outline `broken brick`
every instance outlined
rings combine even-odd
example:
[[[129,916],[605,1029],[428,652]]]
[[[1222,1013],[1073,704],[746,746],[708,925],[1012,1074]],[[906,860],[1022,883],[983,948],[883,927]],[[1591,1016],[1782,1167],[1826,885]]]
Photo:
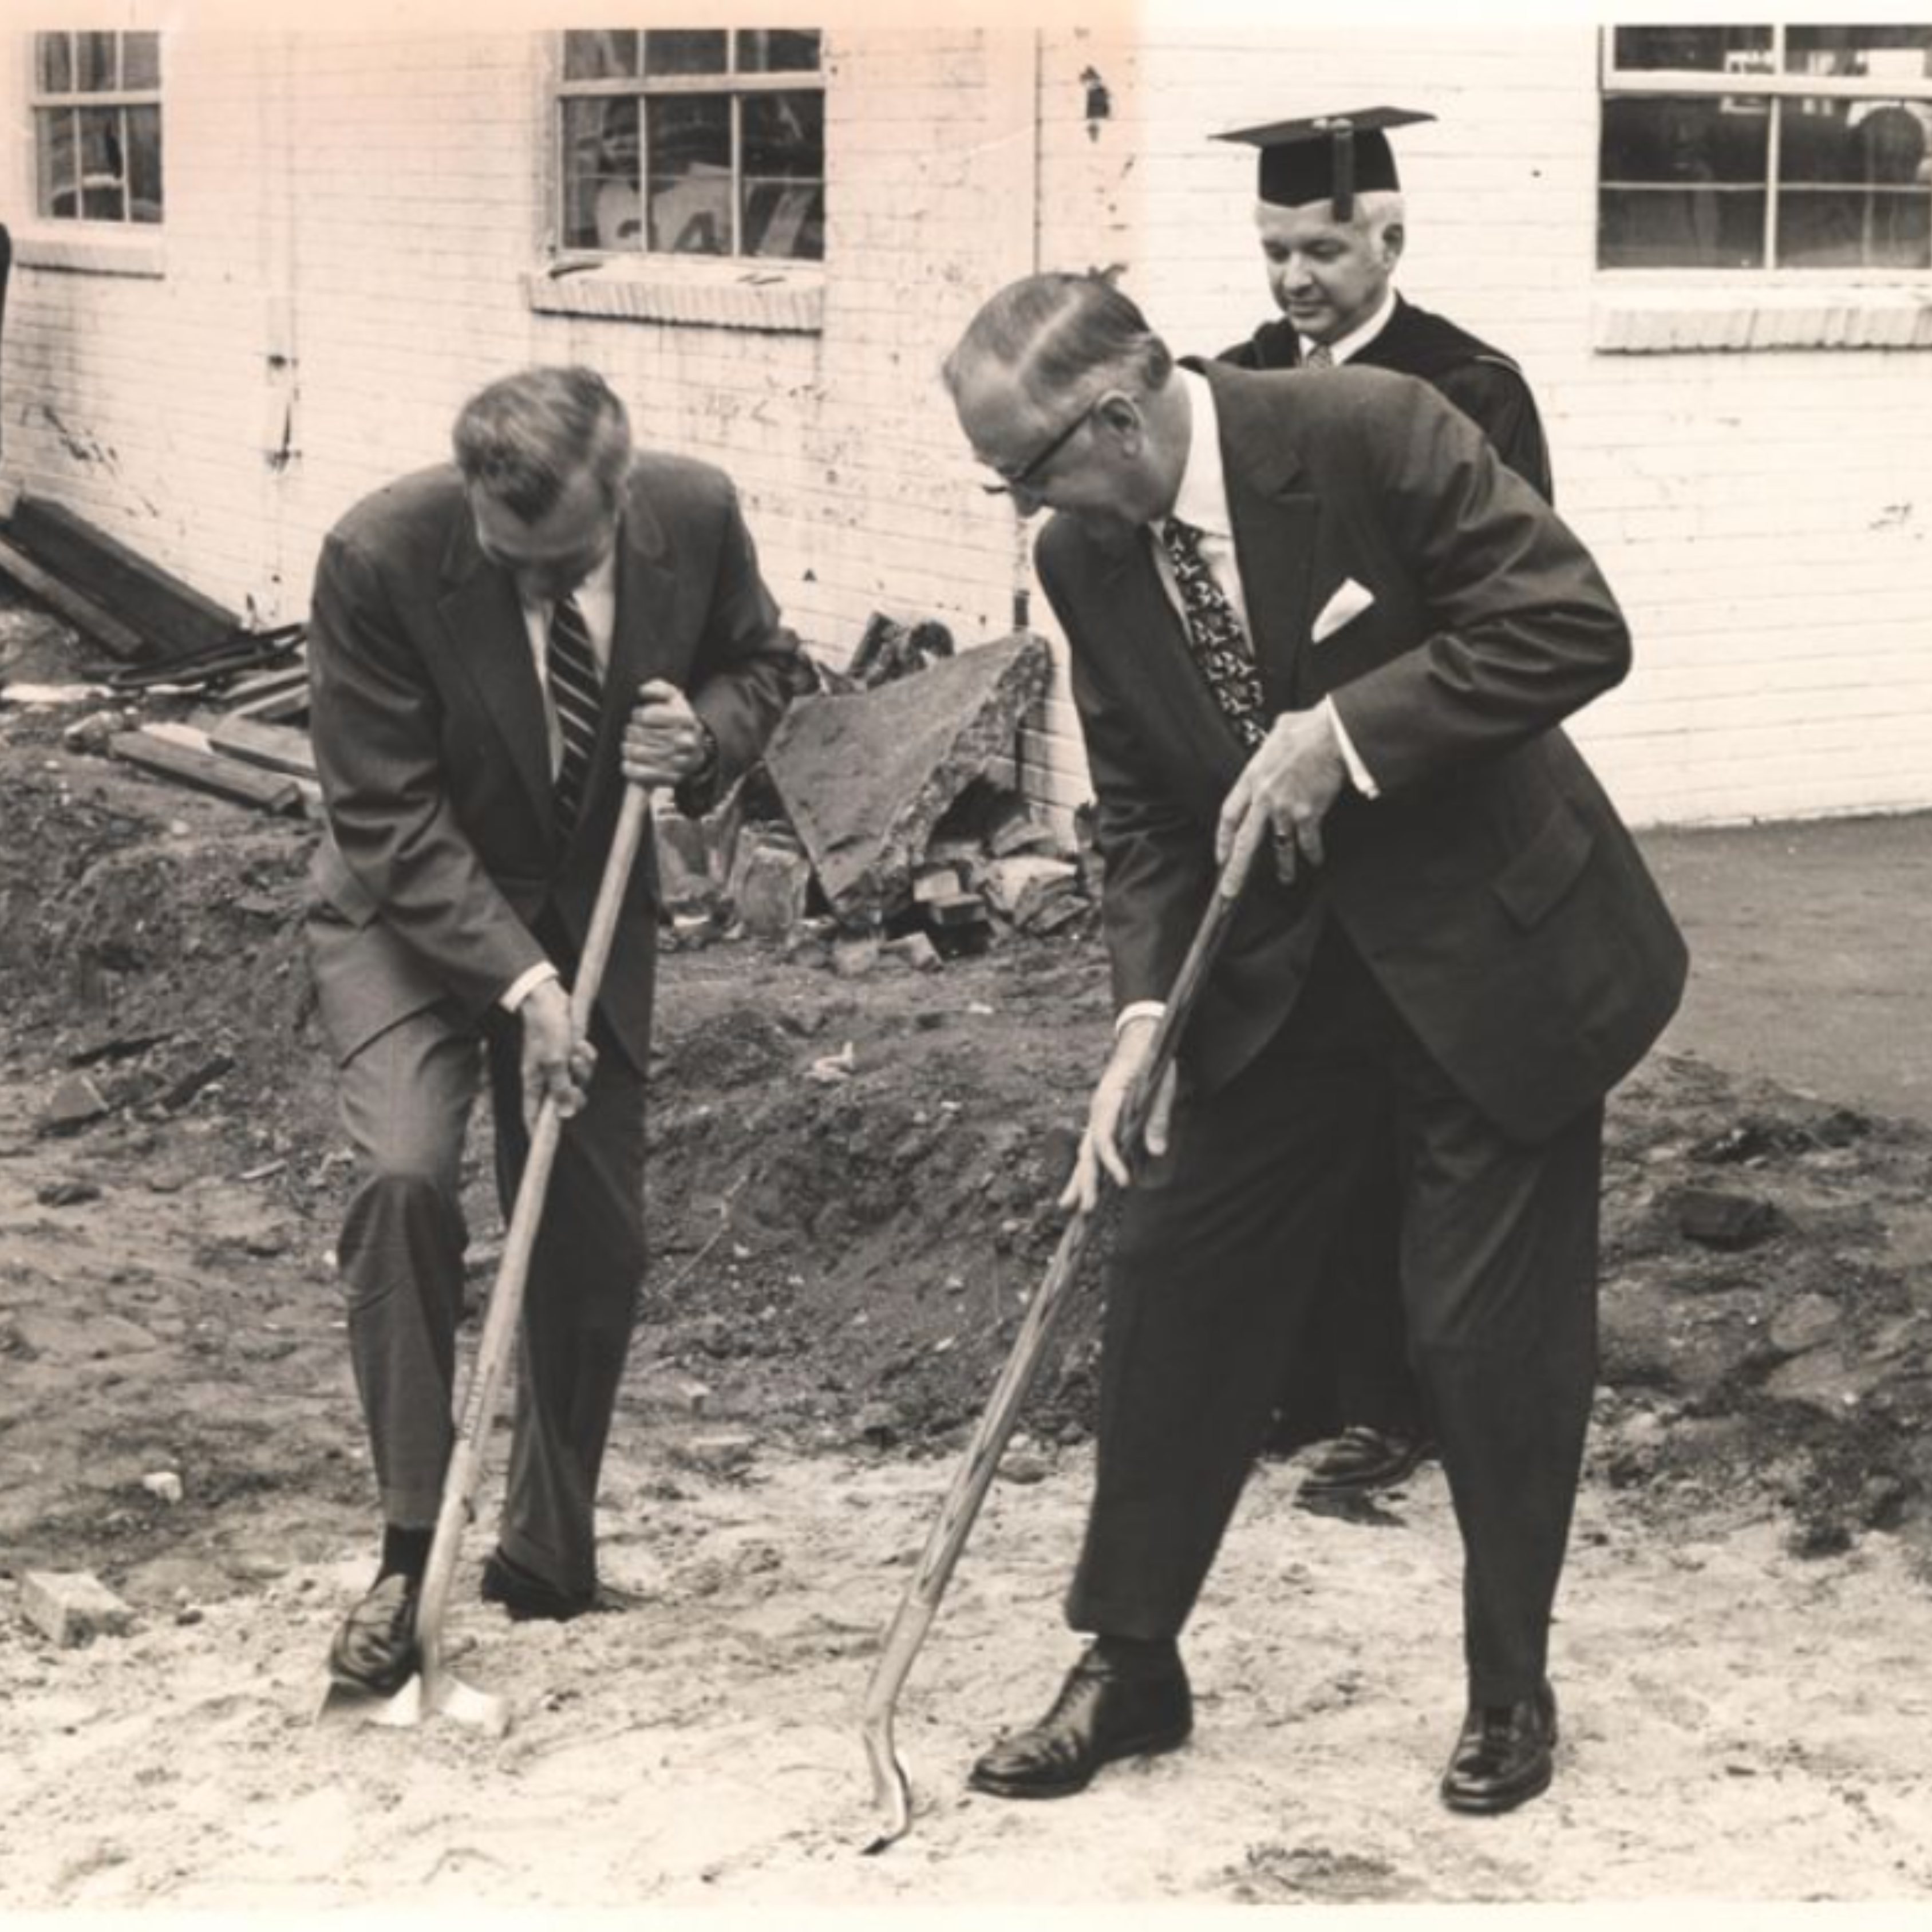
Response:
[[[86,1644],[98,1635],[122,1635],[132,1628],[135,1617],[130,1607],[90,1573],[27,1572],[20,1586],[21,1609],[29,1622],[62,1648]]]

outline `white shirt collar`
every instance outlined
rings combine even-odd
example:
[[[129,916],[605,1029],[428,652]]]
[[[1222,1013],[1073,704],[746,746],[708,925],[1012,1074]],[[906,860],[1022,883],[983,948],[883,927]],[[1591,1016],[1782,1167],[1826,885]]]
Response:
[[[1191,427],[1189,451],[1176,498],[1169,514],[1211,537],[1232,539],[1232,520],[1222,460],[1217,416],[1211,386],[1202,374],[1177,366],[1174,379],[1184,383],[1191,406]]]
[[[1327,346],[1334,363],[1341,365],[1369,345],[1384,328],[1394,313],[1398,296],[1392,284],[1386,289],[1383,301],[1368,320]],[[1300,358],[1305,364],[1315,344],[1306,335],[1299,337]]]

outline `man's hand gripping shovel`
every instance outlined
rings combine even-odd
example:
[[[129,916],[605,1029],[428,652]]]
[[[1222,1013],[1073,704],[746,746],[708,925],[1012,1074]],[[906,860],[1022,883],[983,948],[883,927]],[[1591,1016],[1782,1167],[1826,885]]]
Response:
[[[562,1124],[555,1099],[546,1096],[538,1109],[474,1364],[459,1411],[432,1544],[416,1612],[416,1674],[387,1699],[331,1682],[316,1715],[354,1711],[380,1724],[407,1728],[437,1714],[499,1737],[508,1728],[509,1708],[506,1698],[463,1682],[447,1667],[442,1627],[462,1534],[473,1512],[502,1376],[513,1350],[533,1248]],[[618,916],[646,823],[649,801],[645,788],[628,784],[572,994],[572,1018],[578,1031],[586,1027],[610,953]]]
[[[930,1532],[916,1570],[885,1635],[863,1703],[861,1731],[882,1828],[864,1848],[868,1854],[882,1852],[908,1832],[912,1816],[911,1783],[896,1749],[893,1727],[898,1697],[962,1553],[1042,1358],[1046,1344],[1066,1300],[1097,1211],[1080,1209],[1070,1218]],[[1140,1077],[1120,1111],[1118,1141],[1123,1150],[1139,1148],[1147,1117],[1231,923],[1257,848],[1270,827],[1266,813],[1254,810],[1244,820],[1172,991]]]

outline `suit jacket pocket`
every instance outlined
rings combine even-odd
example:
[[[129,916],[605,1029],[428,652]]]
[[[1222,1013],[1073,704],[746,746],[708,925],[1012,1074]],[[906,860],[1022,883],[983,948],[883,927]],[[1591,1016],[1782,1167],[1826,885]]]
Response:
[[[1594,846],[1594,834],[1567,799],[1558,798],[1550,818],[1492,883],[1492,889],[1519,927],[1533,930],[1548,916],[1577,880]]]
[[[368,926],[378,916],[380,905],[344,860],[332,838],[326,834],[317,846],[311,860],[308,883],[316,902],[334,913],[349,924],[358,928]]]

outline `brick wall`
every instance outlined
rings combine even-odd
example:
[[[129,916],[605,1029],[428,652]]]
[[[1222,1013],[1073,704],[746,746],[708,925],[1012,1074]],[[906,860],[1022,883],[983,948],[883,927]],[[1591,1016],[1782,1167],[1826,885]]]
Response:
[[[1608,354],[1598,344],[1674,339],[1593,268],[1596,40],[1580,25],[1316,34],[1215,23],[1153,39],[1069,28],[854,28],[828,35],[828,271],[765,326],[648,321],[592,313],[588,281],[545,284],[550,39],[540,33],[188,33],[166,48],[166,228],[127,250],[83,247],[76,267],[16,264],[0,364],[8,476],[74,505],[204,589],[272,620],[301,612],[320,536],[350,500],[397,470],[440,458],[454,407],[480,382],[524,360],[580,358],[603,367],[633,404],[644,439],[719,460],[739,479],[773,587],[807,641],[841,662],[870,611],[942,616],[969,644],[1008,628],[1026,542],[1006,506],[977,491],[935,370],[983,296],[1028,268],[1126,263],[1128,286],[1180,348],[1209,351],[1246,333],[1268,310],[1250,222],[1251,161],[1206,138],[1212,129],[1322,106],[1397,101],[1442,117],[1402,137],[1411,234],[1400,285],[1519,356],[1545,407],[1562,508],[1598,553],[1635,620],[1638,670],[1577,731],[1627,811],[1648,821],[1932,805],[1932,361],[1910,349]],[[1031,782],[1063,811],[1085,796],[1084,765],[1064,696],[1052,697],[1028,738]],[[17,239],[33,239],[25,122],[4,187]],[[24,102],[26,35],[0,38],[0,87]],[[1720,340],[1750,324],[1721,288],[1696,296]]]

